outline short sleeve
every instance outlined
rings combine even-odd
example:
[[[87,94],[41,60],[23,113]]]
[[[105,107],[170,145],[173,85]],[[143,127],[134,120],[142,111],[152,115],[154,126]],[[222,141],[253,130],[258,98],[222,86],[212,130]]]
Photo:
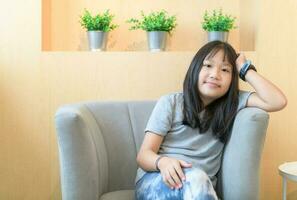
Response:
[[[173,114],[172,108],[172,104],[171,99],[169,95],[165,95],[160,98],[157,102],[152,112],[145,129],[145,132],[152,132],[159,135],[164,136],[167,134],[171,127],[173,119],[172,112]]]
[[[253,93],[255,92],[245,91],[241,91],[240,89],[239,94],[239,101],[237,111],[239,111],[247,106],[247,103],[249,96]]]

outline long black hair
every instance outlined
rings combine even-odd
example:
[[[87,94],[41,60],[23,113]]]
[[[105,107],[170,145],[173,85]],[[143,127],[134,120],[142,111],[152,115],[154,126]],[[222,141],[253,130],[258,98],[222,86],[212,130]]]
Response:
[[[232,127],[237,110],[239,89],[238,82],[238,74],[235,63],[237,56],[236,52],[232,46],[227,43],[219,41],[214,41],[206,44],[198,50],[191,63],[188,70],[183,84],[184,106],[183,113],[184,115],[183,124],[187,125],[193,128],[199,128],[200,133],[202,134],[206,132],[211,128],[213,134],[223,142],[225,142],[229,132]],[[232,66],[231,84],[227,92],[221,97],[212,102],[205,107],[200,96],[199,89],[198,91],[199,74],[203,65],[204,59],[208,56],[213,57],[219,50],[224,50],[224,56]],[[201,115],[201,111],[205,111],[203,115]]]

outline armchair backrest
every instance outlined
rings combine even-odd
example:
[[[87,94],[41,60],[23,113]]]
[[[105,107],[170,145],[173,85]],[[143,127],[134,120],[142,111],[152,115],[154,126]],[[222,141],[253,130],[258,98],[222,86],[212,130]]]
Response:
[[[108,159],[108,191],[111,191],[123,189],[134,189],[134,181],[137,169],[136,158],[137,153],[141,145],[144,135],[144,129],[145,127],[151,112],[156,102],[150,101],[144,102],[115,102],[89,103],[85,105],[93,115],[97,122],[102,135],[104,139],[105,146]]]

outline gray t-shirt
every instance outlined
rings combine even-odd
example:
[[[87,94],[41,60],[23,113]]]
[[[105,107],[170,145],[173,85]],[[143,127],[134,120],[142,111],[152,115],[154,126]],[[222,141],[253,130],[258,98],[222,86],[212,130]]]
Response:
[[[145,129],[145,132],[152,132],[159,135],[164,136],[164,138],[159,150],[158,154],[183,160],[192,164],[192,166],[200,168],[206,172],[212,181],[214,187],[216,183],[216,175],[219,170],[221,161],[222,152],[224,145],[221,141],[212,134],[210,130],[200,135],[198,127],[194,129],[189,126],[182,124],[183,118],[183,92],[178,92],[163,96],[159,99],[154,108]],[[239,100],[238,111],[246,106],[247,100],[251,92],[239,91]],[[135,183],[147,172],[138,167]]]

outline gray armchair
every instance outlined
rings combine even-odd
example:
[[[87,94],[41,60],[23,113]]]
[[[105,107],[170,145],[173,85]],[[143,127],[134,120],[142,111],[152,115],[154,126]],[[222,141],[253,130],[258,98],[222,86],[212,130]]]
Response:
[[[127,200],[134,199],[134,181],[137,169],[136,156],[142,142],[144,135],[144,129],[151,112],[156,102],[150,101],[139,101],[137,102],[85,102],[77,104],[63,106],[57,112],[55,118],[58,140],[61,177],[62,194],[63,200]],[[225,200],[256,200],[259,196],[259,167],[269,116],[265,111],[255,108],[245,108],[238,112],[233,128],[232,133],[224,150],[221,170],[218,175],[218,186],[217,191],[219,196]]]

